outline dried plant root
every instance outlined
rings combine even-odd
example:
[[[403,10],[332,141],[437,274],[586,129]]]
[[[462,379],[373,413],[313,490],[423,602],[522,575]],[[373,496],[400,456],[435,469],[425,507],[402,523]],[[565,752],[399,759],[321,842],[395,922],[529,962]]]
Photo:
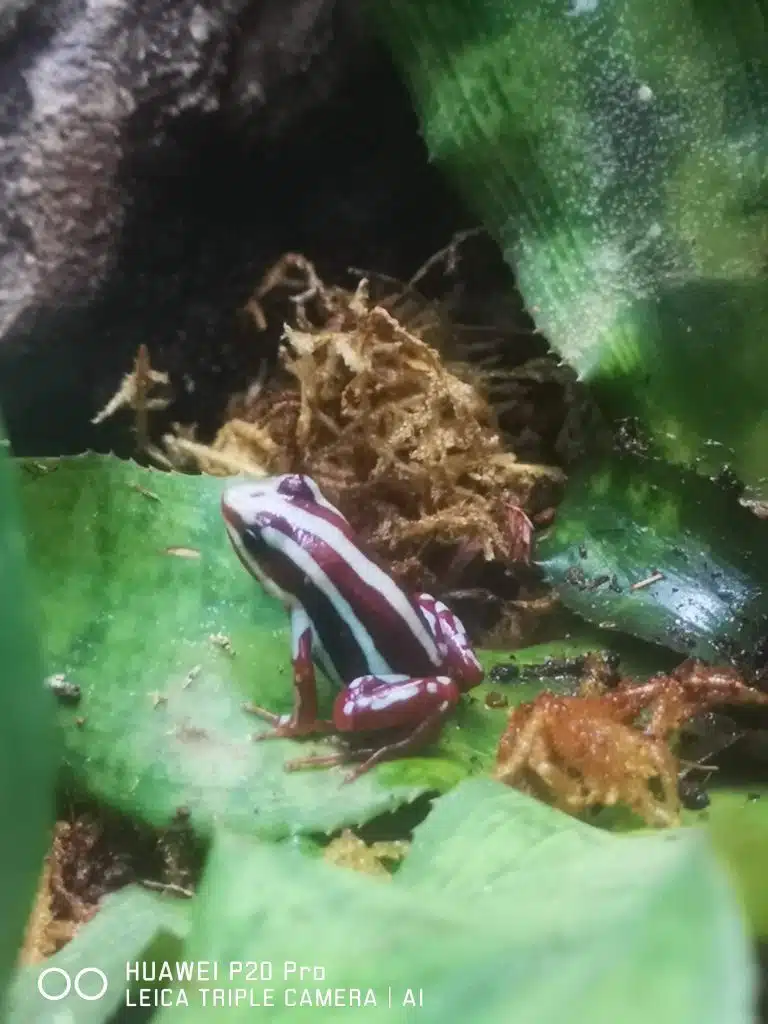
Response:
[[[132,372],[126,374],[117,391],[91,421],[95,425],[102,423],[124,407],[134,411],[137,446],[140,451],[144,451],[149,442],[149,412],[164,410],[170,406],[172,400],[169,393],[169,378],[167,373],[154,369],[151,365],[149,352],[147,346],[143,344],[138,349]],[[160,394],[154,393],[159,388]]]

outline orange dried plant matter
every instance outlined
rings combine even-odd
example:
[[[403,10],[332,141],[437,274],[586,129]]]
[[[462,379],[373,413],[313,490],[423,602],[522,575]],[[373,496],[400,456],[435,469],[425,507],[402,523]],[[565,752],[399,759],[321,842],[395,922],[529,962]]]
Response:
[[[678,761],[669,746],[670,735],[695,714],[723,704],[768,704],[768,695],[746,685],[734,669],[711,667],[690,658],[669,675],[658,675],[639,685],[626,681],[606,692],[595,695],[592,681],[589,695],[559,696],[546,691],[531,702],[513,708],[498,750],[496,778],[541,797],[565,811],[578,813],[592,807],[624,804],[651,825],[672,825],[679,820],[680,803],[677,789]],[[641,715],[647,716],[645,726],[637,723]]]
[[[129,876],[127,866],[105,841],[104,833],[98,823],[84,816],[71,821],[60,821],[55,824],[51,849],[47,856],[20,957],[20,964],[38,963],[65,945],[76,933],[79,927],[93,917],[103,896],[125,882]]]
[[[553,467],[522,463],[504,445],[491,407],[468,366],[448,366],[415,325],[409,330],[383,305],[371,304],[364,280],[354,293],[324,287],[306,260],[290,255],[268,275],[255,297],[258,322],[262,322],[261,302],[267,291],[286,282],[287,271],[304,270],[304,292],[295,300],[297,327],[286,327],[281,355],[283,380],[268,390],[258,386],[232,402],[229,420],[221,429],[202,468],[227,472],[233,466],[248,466],[263,473],[304,472],[311,474],[375,550],[407,578],[409,566],[418,572],[427,548],[439,548],[464,564],[476,555],[511,562],[527,560],[532,528],[527,512],[537,505],[537,492],[563,480],[561,471]],[[310,321],[306,305],[311,302],[316,322]]]

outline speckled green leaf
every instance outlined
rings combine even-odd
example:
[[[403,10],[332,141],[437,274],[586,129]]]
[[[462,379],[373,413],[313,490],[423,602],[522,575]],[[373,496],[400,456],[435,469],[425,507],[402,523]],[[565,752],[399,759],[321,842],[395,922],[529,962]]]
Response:
[[[482,698],[488,687],[480,688],[446,727],[440,746],[421,757],[381,766],[349,786],[341,786],[342,769],[285,773],[285,760],[324,748],[323,743],[252,742],[251,735],[266,726],[240,708],[247,699],[280,712],[289,711],[293,700],[287,615],[242,568],[232,552],[218,510],[224,480],[153,471],[108,457],[86,457],[23,465],[23,494],[30,550],[42,603],[50,668],[82,688],[80,703],[59,709],[69,775],[94,798],[155,825],[168,825],[180,806],[189,809],[193,828],[206,835],[216,817],[230,826],[277,836],[293,831],[324,831],[363,821],[410,800],[427,789],[444,789],[491,762],[507,718],[503,710],[487,709]]]
[[[575,662],[591,653],[618,656],[621,675],[641,681],[658,672],[669,670],[680,663],[680,658],[665,648],[605,629],[600,629],[574,614],[569,613],[552,618],[549,632],[560,637],[503,654],[499,653],[491,658],[488,652],[481,652],[489,667],[488,684],[513,699],[519,689],[523,691],[523,701],[531,700],[542,688],[565,691],[578,689],[578,674],[567,663],[575,668]],[[574,678],[569,685],[568,676],[572,674]]]
[[[664,645],[676,651],[712,660],[735,660],[758,666],[764,665],[768,632],[768,525],[738,504],[733,494],[706,479],[653,462],[626,457],[600,469],[586,470],[571,480],[553,527],[537,542],[536,559],[568,607],[594,623]],[[652,579],[656,573],[662,577],[637,590],[632,588]]]
[[[17,481],[3,440],[0,448],[0,1001],[4,999],[6,986],[17,957],[42,870],[54,813],[54,789],[56,758],[53,699],[44,686],[44,668],[38,641],[37,620],[30,588],[18,507]]]
[[[754,980],[748,945],[738,909],[704,837],[693,830],[631,838],[609,836],[490,780],[472,780],[438,801],[417,834],[403,866],[391,882],[360,876],[286,850],[229,835],[218,836],[199,895],[185,959],[229,963],[247,960],[266,962],[269,978],[222,982],[234,1001],[226,1017],[235,1023],[261,1013],[277,1020],[313,1019],[333,1021],[350,1012],[363,1020],[466,1022],[608,1024],[612,1022],[675,1024],[745,1024],[752,1019]],[[186,985],[187,1004],[162,1013],[161,1021],[207,1022],[213,1014],[201,984]],[[341,1009],[353,1000],[350,989],[377,1000],[366,1008]],[[296,1006],[305,989],[314,1006]],[[417,1006],[404,1004],[410,989]],[[233,991],[243,989],[238,1006]]]
[[[768,303],[768,133],[768,22],[759,0],[665,0],[662,8],[656,0],[372,0],[368,5],[410,87],[432,159],[453,179],[516,270],[520,289],[538,326],[560,355],[596,388],[606,408],[619,416],[636,415],[668,458],[715,468],[727,461],[758,494],[768,495],[768,407],[766,403]]]

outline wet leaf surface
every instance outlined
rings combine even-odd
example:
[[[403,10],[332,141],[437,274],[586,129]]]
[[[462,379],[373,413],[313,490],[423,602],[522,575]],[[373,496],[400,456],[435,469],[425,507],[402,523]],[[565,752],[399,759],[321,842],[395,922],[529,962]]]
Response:
[[[661,21],[651,0],[625,0],[621,4],[576,0],[519,0],[511,17],[509,0],[491,0],[480,7],[471,0],[390,0],[371,9],[411,92],[431,158],[452,180],[503,251],[538,329],[616,418],[634,417],[665,458],[715,472],[726,463],[761,497],[768,495],[768,420],[763,383],[768,372],[765,337],[768,314],[765,244],[767,231],[765,137],[768,91],[766,21],[760,0],[743,0],[737,8],[711,1],[669,0]]]
[[[707,660],[731,661],[757,668],[763,666],[768,625],[768,525],[740,505],[732,492],[708,480],[659,463],[625,456],[595,469],[587,469],[571,480],[553,527],[538,541],[535,558],[568,607],[593,623]]]

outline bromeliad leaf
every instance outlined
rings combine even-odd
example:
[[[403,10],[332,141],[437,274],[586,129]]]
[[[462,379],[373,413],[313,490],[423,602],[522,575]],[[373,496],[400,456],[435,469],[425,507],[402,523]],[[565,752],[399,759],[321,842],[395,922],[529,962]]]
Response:
[[[706,809],[699,811],[683,811],[683,821],[687,824],[700,825],[707,829],[713,847],[728,870],[754,935],[762,941],[768,940],[768,889],[764,868],[768,846],[768,790],[764,787],[744,787],[740,789],[714,789],[710,791],[710,802]]]
[[[766,19],[760,0],[743,0],[737,5],[666,0],[663,20],[649,0],[486,0],[380,0],[370,6],[412,92],[432,158],[453,178],[516,270],[519,286],[536,323],[565,361],[598,390],[607,409],[621,417],[636,415],[668,458],[714,470],[726,462],[758,495],[768,496],[768,411],[766,407],[768,284],[765,243],[768,236],[766,119],[768,96]]]
[[[600,470],[585,470],[571,481],[553,527],[538,541],[535,559],[558,590],[565,604],[588,620],[706,660],[735,661],[757,668],[764,666],[768,628],[768,530],[765,523],[737,503],[732,493],[706,479],[656,462],[625,457]]]
[[[737,1024],[751,1020],[753,981],[749,950],[737,908],[703,837],[695,831],[621,839],[583,825],[529,798],[488,780],[474,780],[442,798],[416,832],[412,851],[390,883],[355,875],[288,851],[229,835],[219,835],[209,861],[184,958],[224,963],[268,960],[269,975],[247,987],[236,976],[229,989],[246,988],[253,994],[230,1004],[228,1020],[252,1019],[251,999],[269,1000],[269,1015],[279,1020],[294,1020],[304,991],[317,1019],[337,1019],[341,1005],[368,998],[367,1019],[409,1020],[409,997],[421,1020],[455,1022],[612,1021],[707,1024],[727,1020]],[[197,985],[186,987],[186,1003],[161,1015],[161,1020],[206,1021],[211,1014]]]
[[[3,440],[0,444],[0,922],[0,1002],[4,998],[6,985],[19,953],[25,927],[42,869],[54,813],[54,788],[57,751],[55,741],[53,699],[44,686],[44,672],[37,632],[38,623],[29,586],[23,535],[18,514],[17,482]]]
[[[278,836],[294,831],[326,831],[365,820],[408,801],[428,789],[444,789],[491,762],[507,716],[476,699],[463,708],[447,728],[441,745],[427,756],[382,766],[350,786],[340,787],[341,770],[285,773],[285,760],[324,749],[321,744],[280,741],[253,743],[250,735],[265,726],[241,710],[243,700],[283,713],[293,705],[289,631],[285,611],[241,568],[231,550],[218,510],[224,480],[151,471],[113,458],[91,456],[54,462],[24,464],[23,493],[29,543],[42,602],[50,668],[81,688],[81,701],[59,707],[68,769],[76,783],[97,799],[157,826],[170,824],[180,807],[189,811],[192,827],[206,835],[216,818],[233,827]]]

